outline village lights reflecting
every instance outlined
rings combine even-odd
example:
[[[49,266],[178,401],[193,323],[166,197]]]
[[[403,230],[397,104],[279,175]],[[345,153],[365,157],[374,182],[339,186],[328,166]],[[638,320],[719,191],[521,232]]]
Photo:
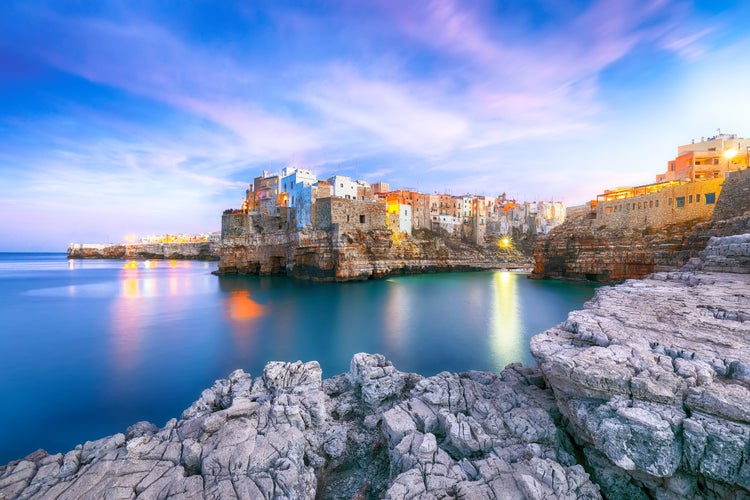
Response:
[[[505,271],[494,272],[492,288],[493,292],[491,316],[491,327],[490,342],[493,355],[498,370],[502,369],[508,364],[524,359],[522,349],[525,344],[523,337],[521,317],[521,307],[519,300],[517,279],[525,279],[522,275]]]
[[[235,290],[230,293],[228,301],[229,315],[232,320],[243,322],[257,318],[264,314],[264,307],[253,300],[248,291],[239,290]]]

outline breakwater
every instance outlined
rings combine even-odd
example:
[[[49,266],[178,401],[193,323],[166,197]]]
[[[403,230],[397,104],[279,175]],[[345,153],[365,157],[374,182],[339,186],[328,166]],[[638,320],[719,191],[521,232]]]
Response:
[[[540,368],[511,365],[499,374],[485,372],[443,373],[427,378],[399,371],[380,355],[356,354],[347,373],[323,381],[318,363],[271,363],[255,378],[239,370],[205,390],[196,402],[162,428],[141,421],[120,434],[83,444],[64,454],[48,455],[41,451],[0,468],[0,497],[112,496],[253,498],[274,495],[290,498],[449,496],[591,498],[744,498],[750,494],[750,471],[744,457],[750,447],[750,368],[750,234],[712,239],[691,265],[692,271],[657,274],[647,279],[601,289],[584,310],[571,313],[566,322],[533,338],[531,348]]]
[[[72,243],[67,250],[68,259],[118,259],[135,260],[158,259],[193,260],[218,260],[220,253],[220,244],[215,242],[181,242],[177,243],[145,243],[123,244],[88,244]]]

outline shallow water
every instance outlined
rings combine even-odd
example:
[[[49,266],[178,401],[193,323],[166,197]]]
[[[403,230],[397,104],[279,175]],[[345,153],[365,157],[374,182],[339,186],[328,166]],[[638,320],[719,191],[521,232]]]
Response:
[[[533,363],[527,347],[530,337],[564,320],[568,311],[579,308],[593,295],[595,287],[589,284],[531,281],[522,274],[507,272],[450,273],[395,277],[377,281],[313,284],[280,277],[218,277],[211,274],[217,263],[186,261],[129,262],[106,260],[67,260],[64,254],[0,254],[0,340],[3,346],[0,379],[3,410],[0,414],[0,465],[42,447],[51,453],[70,450],[77,444],[115,433],[140,420],[149,420],[160,426],[186,408],[206,388],[238,367],[258,376],[269,360],[319,360],[326,377],[347,371],[354,352],[382,352],[399,370],[431,375],[442,371],[499,370],[511,362]]]

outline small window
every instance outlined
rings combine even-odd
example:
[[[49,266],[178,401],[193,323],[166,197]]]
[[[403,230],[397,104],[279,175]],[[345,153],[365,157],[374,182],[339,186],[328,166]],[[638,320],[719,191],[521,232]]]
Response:
[[[347,223],[351,222],[350,221],[350,215],[347,215]]]
[[[685,197],[678,197],[675,199],[676,203],[676,208],[684,208],[685,204]]]
[[[612,207],[605,207],[605,213],[606,215],[610,215],[612,212]]]
[[[366,223],[365,222],[365,215],[360,215],[359,217],[361,225],[362,224]]]
[[[714,193],[706,193],[705,196],[705,202],[707,205],[710,204],[714,204],[716,199],[716,194]]]
[[[657,207],[658,209],[659,205],[659,200],[657,200],[659,199],[655,200],[655,207]]]
[[[642,206],[641,202],[638,202],[638,209],[641,209]]]
[[[691,195],[693,194],[689,195],[688,201],[691,205],[693,202],[693,195]]]
[[[696,203],[700,203],[701,199],[701,195],[700,194],[696,194]]]
[[[669,198],[668,201],[668,206],[672,206],[673,201],[672,198]]]
[[[653,208],[653,201],[649,201],[649,208]]]

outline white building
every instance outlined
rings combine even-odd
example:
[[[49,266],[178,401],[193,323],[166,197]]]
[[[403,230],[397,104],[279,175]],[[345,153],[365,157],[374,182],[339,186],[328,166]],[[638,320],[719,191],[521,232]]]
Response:
[[[314,199],[315,184],[317,183],[317,178],[313,171],[286,167],[282,170],[280,184],[280,191],[286,194],[286,202],[288,206],[294,209],[295,213],[297,227],[305,227],[311,225],[312,221],[312,210]]]
[[[351,180],[351,178],[347,176],[336,175],[329,178],[328,181],[331,185],[332,189],[331,197],[336,197],[348,199],[357,199],[357,182]]]

